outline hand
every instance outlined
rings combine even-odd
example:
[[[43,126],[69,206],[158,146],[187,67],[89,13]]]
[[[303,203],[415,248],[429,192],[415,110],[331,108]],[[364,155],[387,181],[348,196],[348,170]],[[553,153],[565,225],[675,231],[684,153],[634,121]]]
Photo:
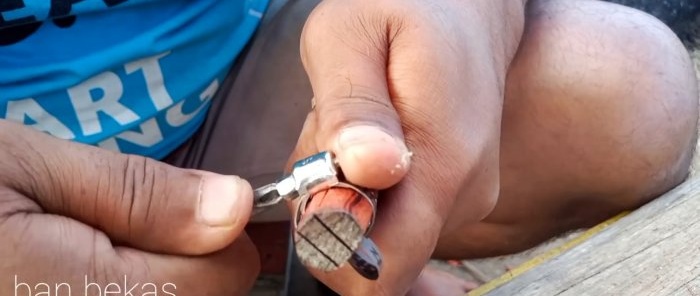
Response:
[[[507,66],[516,50],[522,28],[523,1],[482,1],[326,0],[321,3],[308,18],[302,37],[301,56],[313,87],[315,108],[308,116],[292,159],[299,159],[321,150],[334,151],[346,178],[355,184],[376,189],[388,189],[380,193],[378,216],[372,236],[384,255],[384,267],[377,282],[364,280],[347,267],[329,274],[314,272],[316,276],[342,295],[394,295],[405,294],[430,257],[441,233],[448,232],[458,225],[482,220],[494,207],[499,192],[499,146],[502,97]]]
[[[121,295],[141,295],[154,291],[162,295],[243,295],[252,285],[259,269],[257,252],[243,231],[252,210],[252,189],[248,183],[238,178],[191,170],[178,169],[143,157],[123,155],[61,140],[0,119],[0,246],[0,295],[32,295],[49,290],[51,295],[66,295],[67,287],[75,294],[100,295],[111,292]],[[131,294],[124,293],[131,288]]]

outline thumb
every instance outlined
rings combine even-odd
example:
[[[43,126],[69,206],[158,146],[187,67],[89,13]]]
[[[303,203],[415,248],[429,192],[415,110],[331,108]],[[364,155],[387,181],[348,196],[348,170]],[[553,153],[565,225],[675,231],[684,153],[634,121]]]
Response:
[[[400,119],[392,103],[387,82],[386,68],[389,42],[387,33],[382,30],[388,26],[372,24],[354,26],[341,22],[340,28],[328,28],[329,24],[339,24],[325,19],[338,15],[334,13],[317,13],[324,10],[319,7],[309,16],[302,35],[302,61],[309,76],[315,97],[312,105],[313,111],[307,120],[306,128],[314,128],[313,132],[305,130],[298,146],[319,150],[330,150],[334,152],[346,178],[356,184],[375,189],[384,189],[392,186],[402,179],[408,170],[410,155],[405,145]],[[309,154],[316,151],[296,151],[295,155],[303,153]],[[354,40],[352,45],[342,40]],[[365,27],[366,31],[352,30]],[[325,8],[333,10],[337,5]],[[313,146],[303,142],[312,141]],[[325,6],[324,1],[318,6]],[[357,20],[360,22],[373,20]]]
[[[1,128],[6,133],[0,133],[0,137],[7,139],[21,134],[24,141],[4,148],[8,155],[14,155],[16,166],[5,171],[13,172],[9,179],[13,188],[36,201],[46,212],[72,218],[104,231],[116,244],[125,244],[142,250],[173,254],[196,255],[213,252],[225,247],[238,237],[250,217],[252,208],[252,190],[249,184],[240,178],[177,168],[144,157],[120,154],[89,146],[63,141],[18,125],[0,122]]]

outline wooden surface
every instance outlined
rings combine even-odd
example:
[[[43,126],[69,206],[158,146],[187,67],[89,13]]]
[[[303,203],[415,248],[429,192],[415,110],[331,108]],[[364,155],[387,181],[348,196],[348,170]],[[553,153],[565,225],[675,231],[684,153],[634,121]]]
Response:
[[[693,178],[670,192],[616,222],[577,246],[559,256],[532,269],[504,284],[491,290],[487,295],[700,295],[700,178]]]
[[[318,193],[311,197],[298,225],[295,234],[295,244],[296,252],[300,260],[304,265],[325,271],[332,271],[344,265],[358,248],[370,223],[372,215],[372,206],[368,200],[351,189],[334,187]]]

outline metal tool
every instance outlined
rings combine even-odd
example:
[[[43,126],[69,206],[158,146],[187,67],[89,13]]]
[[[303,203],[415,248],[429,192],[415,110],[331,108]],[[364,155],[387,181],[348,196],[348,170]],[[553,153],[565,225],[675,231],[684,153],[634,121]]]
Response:
[[[280,181],[262,186],[254,190],[254,207],[258,209],[263,209],[267,207],[273,206],[284,200],[291,201],[301,197],[308,196],[314,193],[328,188],[339,183],[338,174],[338,169],[330,152],[322,152],[299,161],[295,163],[290,174],[282,178]]]
[[[254,215],[283,201],[292,201],[300,198],[299,207],[296,212],[296,216],[293,220],[295,229],[309,197],[318,192],[336,186],[356,189],[371,202],[373,215],[376,211],[376,194],[368,194],[357,187],[344,181],[337,163],[330,152],[321,152],[299,161],[294,164],[291,173],[283,177],[280,181],[262,186],[254,190]],[[350,265],[359,273],[367,279],[377,280],[382,262],[381,255],[377,246],[366,236],[349,261]],[[368,234],[374,222],[373,216],[365,235]]]

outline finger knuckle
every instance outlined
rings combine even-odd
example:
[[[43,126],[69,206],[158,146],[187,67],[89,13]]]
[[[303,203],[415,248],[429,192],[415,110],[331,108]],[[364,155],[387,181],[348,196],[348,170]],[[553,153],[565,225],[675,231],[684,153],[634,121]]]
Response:
[[[343,44],[349,48],[356,50],[360,54],[365,55],[373,59],[385,58],[385,52],[389,45],[392,38],[403,24],[408,10],[392,1],[381,1],[380,5],[366,5],[360,3],[370,1],[324,1],[313,10],[307,19],[302,35],[303,43],[313,44],[318,41],[332,39]]]
[[[354,124],[360,121],[373,122],[388,130],[395,130],[397,127],[387,125],[398,122],[395,110],[387,94],[382,94],[378,91],[371,88],[360,85],[353,84],[348,78],[345,83],[340,83],[336,88],[325,95],[326,99],[320,99],[316,107],[319,122],[335,122],[335,126],[329,127],[333,130],[340,128],[349,124]],[[388,117],[396,120],[383,120]]]
[[[63,165],[58,163],[60,159],[51,158],[37,150],[36,144],[26,137],[22,137],[15,135],[8,139],[8,134],[0,134],[0,168],[0,181],[5,185],[16,190],[25,195],[32,198],[37,198],[42,197],[46,199],[53,199],[56,203],[43,203],[44,205],[51,204],[56,204],[60,209],[65,203],[64,196],[62,193],[60,184],[64,183],[67,178],[66,171],[70,171],[70,166],[65,167],[65,169],[58,169]]]
[[[85,280],[88,280],[93,283],[100,284],[108,283],[116,277],[125,274],[125,263],[117,256],[113,256],[114,251],[111,247],[110,239],[104,234],[97,231],[93,231],[91,241],[86,241],[85,244],[86,257],[85,264],[88,264],[85,268]]]
[[[123,164],[120,168],[121,180],[119,188],[120,192],[119,208],[124,217],[123,221],[127,224],[125,235],[127,239],[134,235],[136,232],[140,232],[139,226],[148,225],[152,223],[155,218],[153,209],[156,198],[156,188],[159,171],[153,161],[145,157],[133,155],[126,155]]]

